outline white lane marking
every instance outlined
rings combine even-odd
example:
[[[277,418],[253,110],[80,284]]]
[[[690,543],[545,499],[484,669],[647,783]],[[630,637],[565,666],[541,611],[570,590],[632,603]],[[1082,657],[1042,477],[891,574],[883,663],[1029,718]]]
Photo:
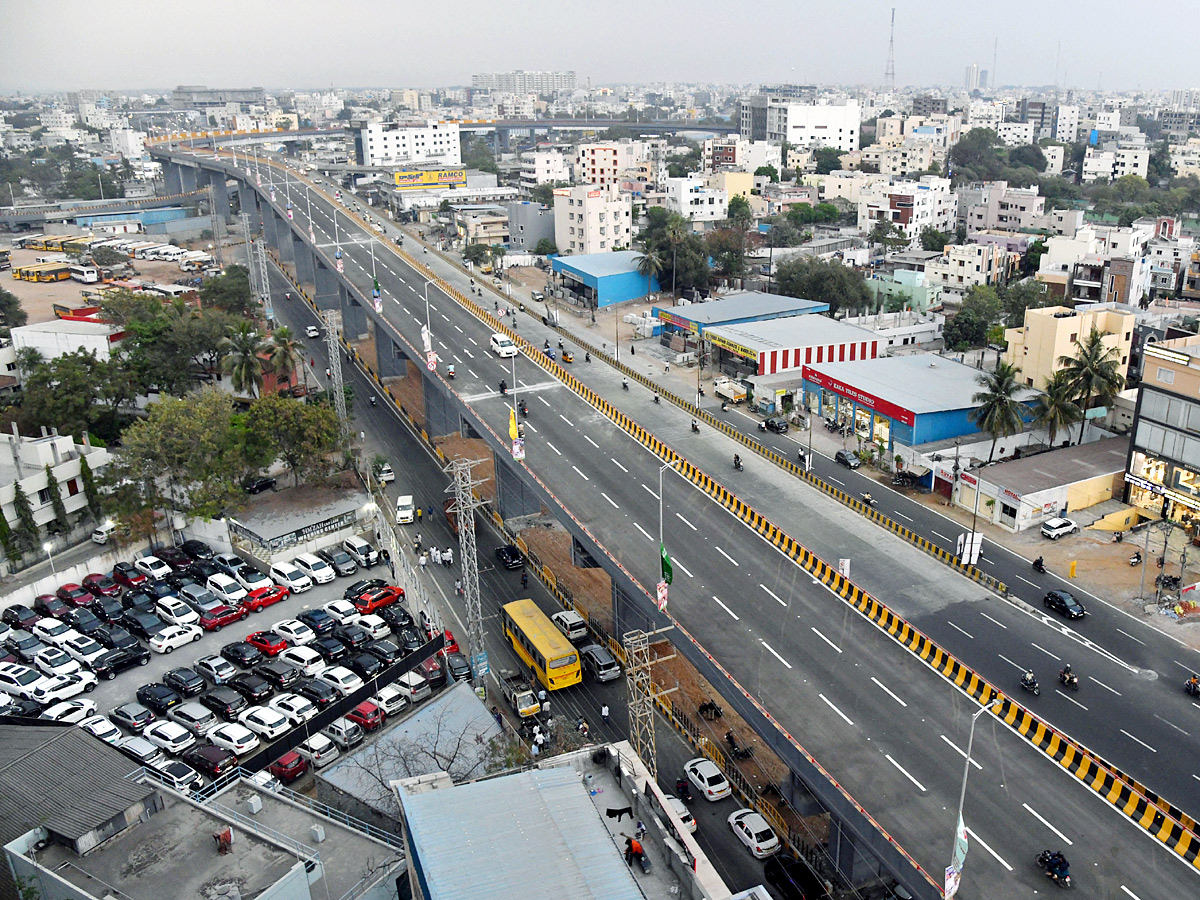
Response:
[[[637,523],[635,523],[635,527],[648,539],[652,541],[655,539],[649,534]]]
[[[641,485],[644,490],[645,490],[652,496],[657,500],[660,499],[659,495],[646,485],[643,482]]]
[[[455,324],[454,327],[460,334],[465,333],[462,328]]]
[[[888,761],[922,792],[926,792],[926,788],[915,778],[889,754],[886,754],[885,757]]]
[[[1175,660],[1171,661],[1182,668],[1186,671],[1190,673],[1195,671],[1194,667],[1188,666]]]
[[[1071,840],[1036,811],[1026,803],[1022,803],[1023,808],[1028,812],[1059,838],[1068,845],[1073,845],[1073,841]]]
[[[966,752],[960,748],[944,735],[940,735],[941,739],[961,756],[965,759],[967,758]],[[982,770],[982,766],[972,757],[969,763],[979,770]]]
[[[1022,672],[1026,671],[1026,667],[1018,664],[1013,661],[1002,654],[998,654],[999,658],[1000,658]]]
[[[764,585],[760,583],[759,587],[763,590],[780,604],[786,608],[787,603],[784,601],[773,592]]]
[[[538,429],[534,427],[531,423],[524,423],[524,427],[536,434],[538,433]]]
[[[938,537],[948,541],[950,539],[949,538],[935,531],[931,531],[932,534]]]
[[[477,380],[478,380],[478,376],[473,370],[468,367],[467,371],[471,376]]]
[[[818,694],[819,698],[832,710],[839,716],[849,725],[853,727],[854,725],[853,721],[848,717],[823,694]]]
[[[1088,712],[1088,707],[1077,701],[1062,691],[1056,688],[1055,693],[1084,710]]]
[[[1117,627],[1115,630],[1129,638],[1139,644],[1144,646],[1145,642],[1137,638],[1125,631]]]
[[[1061,658],[1056,655],[1050,651],[1042,647],[1035,642],[1031,642],[1032,646],[1046,654],[1057,661],[1061,661]]]
[[[1157,753],[1157,750],[1123,729],[1119,731],[1127,737],[1153,752]]]
[[[1188,732],[1169,721],[1154,713],[1154,717],[1158,719],[1170,727],[1178,731],[1185,736],[1190,736],[1189,732]]]
[[[986,851],[1005,867],[1007,871],[1012,872],[1013,868],[1001,857],[984,841],[980,838],[978,834],[965,825],[964,827],[968,834]]]
[[[464,346],[463,351],[468,357],[469,358],[473,360],[475,356],[468,350]]]
[[[584,435],[585,439],[597,449],[599,449],[599,445],[594,442],[588,435]]]
[[[628,469],[621,464],[613,458],[610,458],[610,461],[624,472],[628,473]]]
[[[811,627],[811,630],[820,638],[839,654],[843,652],[841,648],[838,646],[815,627]]]
[[[568,419],[560,413],[560,417],[563,421],[567,423],[569,427],[574,427],[574,424]]]
[[[1141,900],[1141,898],[1130,890],[1124,885],[1120,885],[1120,889],[1127,895],[1134,900]]]
[[[736,620],[740,620],[740,617],[735,613],[717,597],[713,595],[714,601],[724,609],[730,616]]]
[[[1119,692],[1097,679],[1089,675],[1088,679],[1094,682],[1103,688],[1119,696],[1123,696]]]
[[[1038,585],[1028,579],[1027,579],[1020,575],[1016,575],[1015,577],[1036,589]]]
[[[676,558],[672,559],[672,563],[683,571],[690,577],[694,577],[692,573]]]
[[[1007,630],[1008,626],[1007,626],[990,616],[985,613],[980,612],[983,617],[988,619],[998,626]]]
[[[576,466],[572,464],[572,468],[585,480],[590,481],[590,479]]]
[[[873,683],[890,696],[903,707],[907,708],[907,703],[904,701],[880,681],[873,676],[871,679]]]
[[[760,644],[787,668],[792,670],[792,665],[789,663],[766,642],[760,639]]]
[[[479,345],[475,340],[475,339],[469,336],[468,335],[468,340],[474,345],[478,347]]]
[[[724,556],[728,560],[736,566],[740,566],[740,564],[735,560],[719,546],[714,545],[716,550]]]
[[[561,452],[550,442],[548,440],[545,444],[557,454],[561,456]]]
[[[439,338],[438,342],[439,346],[444,350],[448,352],[448,348],[446,344],[444,344]]]
[[[829,475],[828,480],[836,484],[840,485],[844,487],[846,483]]]
[[[910,517],[898,512],[893,512],[892,515],[906,520],[911,522],[915,521]]]
[[[971,639],[973,639],[972,635],[951,621],[947,620],[947,624],[948,624],[953,628],[966,636]]]
[[[541,402],[548,407],[550,407],[550,404],[543,398],[539,396],[536,398]]]
[[[675,513],[676,517],[686,525],[694,531],[698,530],[697,528],[679,513]]]

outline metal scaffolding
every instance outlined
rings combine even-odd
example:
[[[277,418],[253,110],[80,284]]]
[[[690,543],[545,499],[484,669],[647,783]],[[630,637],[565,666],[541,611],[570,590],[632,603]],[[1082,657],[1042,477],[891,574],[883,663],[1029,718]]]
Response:
[[[445,469],[453,480],[446,491],[454,496],[449,510],[456,516],[462,577],[462,595],[465,600],[469,650],[473,681],[477,689],[481,687],[488,672],[488,664],[483,628],[475,534],[475,511],[483,505],[475,489],[484,482],[473,477],[473,468],[485,460],[455,459],[449,462]]]
[[[212,244],[212,257],[217,266],[223,268],[221,229],[226,211],[222,210],[219,216],[216,204],[216,193],[211,181],[208,187],[208,197],[210,208],[211,229],[213,237]]]
[[[321,313],[326,329],[326,340],[329,363],[330,390],[333,396],[333,401],[343,438],[347,435],[349,426],[344,391],[338,335],[340,316],[336,310],[325,310]]]
[[[622,641],[626,656],[626,667],[627,707],[629,719],[629,739],[631,745],[653,777],[657,780],[657,765],[656,742],[654,727],[655,699],[677,690],[673,688],[655,693],[651,675],[651,668],[654,663],[673,659],[676,654],[659,658],[652,658],[650,637],[671,629],[667,628],[649,633],[639,630],[624,633]]]

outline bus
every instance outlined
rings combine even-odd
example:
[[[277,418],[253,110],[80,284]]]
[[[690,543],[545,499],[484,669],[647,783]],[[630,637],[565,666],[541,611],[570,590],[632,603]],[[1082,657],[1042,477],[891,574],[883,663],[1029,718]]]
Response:
[[[40,282],[53,282],[67,280],[71,278],[70,264],[65,262],[53,262],[31,267],[27,267],[25,271],[24,280]]]
[[[76,236],[70,235],[42,235],[25,240],[24,249],[41,250],[46,250],[60,252],[63,250],[63,243],[70,240]]]
[[[556,690],[580,683],[582,677],[578,653],[562,633],[530,598],[507,603],[500,609],[505,636],[522,662],[531,669],[547,690]]]
[[[93,284],[99,282],[99,274],[96,266],[81,264],[71,264],[69,267],[70,278],[79,282],[86,284]]]
[[[96,240],[93,236],[78,236],[63,242],[62,249],[65,253],[78,256],[87,252]]]

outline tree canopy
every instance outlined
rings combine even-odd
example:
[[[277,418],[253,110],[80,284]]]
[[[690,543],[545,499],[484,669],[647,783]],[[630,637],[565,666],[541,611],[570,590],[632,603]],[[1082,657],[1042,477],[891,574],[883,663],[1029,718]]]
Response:
[[[200,289],[200,298],[203,306],[219,309],[236,316],[248,316],[257,310],[258,304],[252,293],[248,270],[242,265],[229,265],[223,275],[207,279]]]
[[[783,295],[828,303],[832,314],[843,308],[853,309],[867,306],[870,302],[870,293],[867,288],[862,274],[838,262],[824,260],[814,257],[797,257],[780,263],[777,267],[778,292]]]

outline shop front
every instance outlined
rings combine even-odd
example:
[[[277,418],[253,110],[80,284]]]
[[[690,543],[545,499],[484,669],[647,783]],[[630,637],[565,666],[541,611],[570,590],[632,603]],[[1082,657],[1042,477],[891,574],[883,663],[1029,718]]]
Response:
[[[1194,519],[1200,516],[1200,474],[1184,465],[1152,456],[1136,448],[1132,453],[1128,472],[1124,475],[1128,487],[1128,502],[1154,516],[1159,516],[1178,522]]]

